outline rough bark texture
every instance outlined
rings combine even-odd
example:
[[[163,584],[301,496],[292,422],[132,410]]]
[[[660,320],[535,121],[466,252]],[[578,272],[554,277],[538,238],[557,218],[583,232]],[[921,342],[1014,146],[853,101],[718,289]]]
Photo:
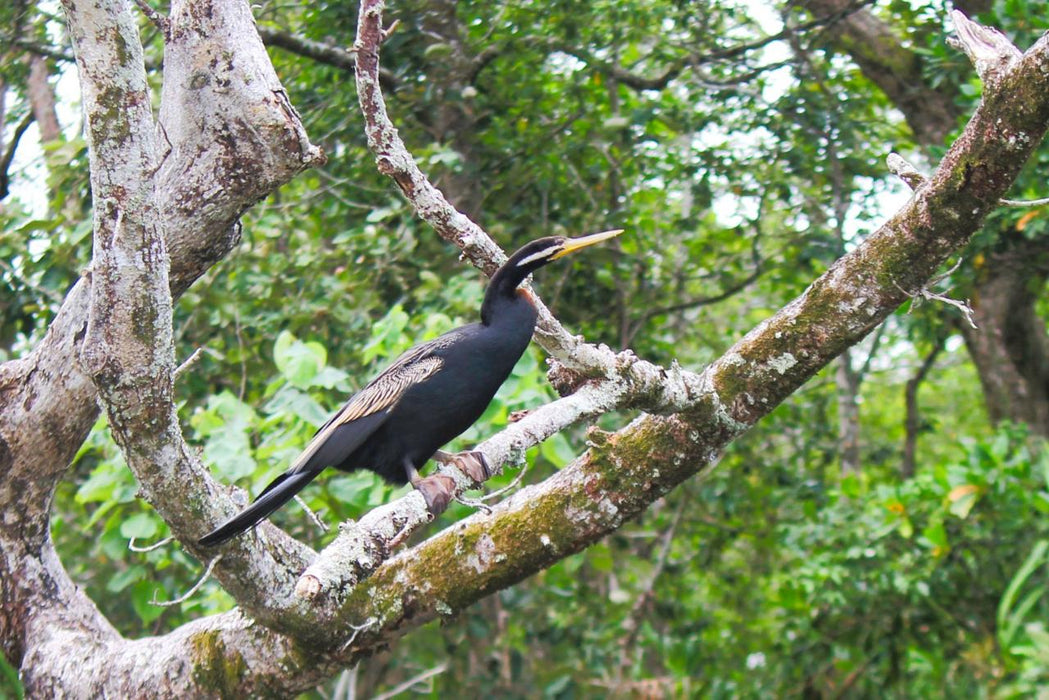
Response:
[[[901,211],[788,305],[699,375],[586,344],[544,314],[542,340],[563,363],[577,393],[545,408],[482,446],[491,463],[501,465],[520,450],[578,419],[616,407],[650,409],[615,434],[590,431],[591,448],[557,475],[385,562],[383,551],[351,581],[330,581],[359,549],[330,549],[316,559],[312,596],[295,595],[296,576],[314,557],[270,525],[225,546],[215,572],[244,610],[201,619],[162,636],[133,641],[121,638],[64,573],[48,538],[47,521],[53,488],[96,415],[96,396],[104,404],[116,437],[145,494],[186,545],[234,508],[184,447],[171,403],[170,300],[232,246],[231,226],[244,207],[316,158],[264,58],[246,4],[185,0],[172,9],[159,137],[154,141],[135,18],[121,0],[64,0],[84,84],[96,210],[93,273],[74,289],[40,348],[26,359],[0,366],[0,634],[6,657],[19,666],[31,694],[133,697],[291,695],[433,618],[451,614],[598,540],[688,477],[712,467],[721,449],[883,320],[969,238],[1009,185],[1049,127],[1049,38],[1003,75],[934,174]],[[375,113],[365,115],[381,167],[393,176],[417,208],[482,266],[493,267],[500,254],[487,235],[440,198]],[[383,4],[370,0],[362,3],[359,43],[363,108],[377,108],[378,63]],[[411,516],[421,497],[413,493],[386,510]],[[378,534],[376,541],[388,551],[393,535]]]
[[[58,687],[81,692],[93,672],[105,679],[104,648],[120,639],[61,569],[47,534],[52,491],[98,416],[97,392],[87,368],[105,385],[120,391],[125,380],[139,390],[129,413],[109,413],[141,426],[137,411],[171,413],[171,405],[150,405],[150,390],[162,389],[171,376],[147,372],[171,366],[168,357],[158,364],[153,350],[169,344],[170,300],[158,292],[158,280],[177,294],[231,249],[238,237],[234,224],[245,208],[321,157],[307,140],[296,115],[287,104],[260,43],[244,45],[253,25],[247,4],[175,2],[171,38],[168,44],[161,123],[154,132],[135,17],[123,2],[81,3],[70,0],[65,6],[77,52],[92,150],[92,183],[95,194],[96,237],[107,232],[96,251],[99,279],[89,273],[72,289],[42,343],[27,357],[0,365],[0,500],[5,506],[0,525],[0,638],[7,659],[22,666],[28,689],[45,696]],[[197,499],[229,503],[213,486],[197,492]],[[162,220],[170,255],[170,278],[156,226]],[[126,342],[136,343],[143,355],[129,363]],[[238,114],[250,117],[250,129],[236,127]],[[93,348],[81,365],[89,329]],[[69,655],[71,642],[82,648],[84,656]],[[190,90],[201,99],[193,105],[185,94]],[[124,290],[131,296],[109,307]],[[157,331],[161,346],[146,338]],[[98,663],[85,665],[95,650]],[[201,44],[213,53],[210,62]]]
[[[966,346],[979,375],[989,415],[996,422],[1004,420],[1027,423],[1036,434],[1049,437],[1049,344],[1046,340],[1045,326],[1035,307],[1046,280],[1044,260],[1049,253],[1046,242],[1025,240],[1004,230],[1000,244],[988,253],[973,287],[972,302],[977,330],[961,327]],[[905,116],[919,146],[926,149],[942,144],[961,116],[956,101],[956,87],[947,83],[933,88],[922,74],[921,55],[907,46],[886,24],[867,10],[859,10],[830,29],[835,45],[852,57],[867,78],[877,85]],[[817,15],[843,8],[849,0],[808,0],[804,6]],[[957,9],[970,15],[988,10],[991,4],[985,0],[953,3]]]

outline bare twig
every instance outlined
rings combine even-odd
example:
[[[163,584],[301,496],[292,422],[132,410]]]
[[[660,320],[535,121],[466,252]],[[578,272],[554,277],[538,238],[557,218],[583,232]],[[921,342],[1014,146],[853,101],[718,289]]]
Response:
[[[465,497],[460,494],[455,497],[455,500],[465,506],[482,509],[491,512],[491,508],[483,502],[495,499],[513,490],[520,484],[528,470],[530,466],[525,462],[511,483],[502,488],[474,499]]]
[[[908,313],[908,314],[922,302],[929,301],[937,301],[957,308],[961,313],[972,329],[978,329],[973,319],[974,311],[970,305],[968,300],[961,301],[953,299],[942,294],[931,291],[926,286],[913,292],[908,292],[900,288],[905,293],[915,301]]]
[[[181,596],[171,601],[158,601],[156,598],[156,591],[154,591],[154,596],[149,604],[159,607],[172,607],[180,604],[186,601],[196,593],[210,577],[215,566],[221,560],[223,555],[220,554],[210,561],[205,571],[201,577],[194,585],[194,586]]]
[[[353,630],[353,632],[348,640],[342,645],[342,650],[345,650],[351,646],[361,632],[366,630],[378,623],[378,619],[373,617],[366,619],[361,625],[349,625]]]
[[[1043,199],[1029,200],[1023,200],[1001,199],[999,201],[1003,206],[1020,207],[1037,207],[1049,204],[1049,198],[1041,198]]]
[[[330,530],[329,526],[321,520],[317,514],[312,510],[300,496],[296,495],[294,498],[295,502],[303,509],[315,525],[323,534]]]
[[[174,541],[174,537],[169,536],[169,537],[163,539],[152,545],[144,547],[136,547],[135,542],[136,538],[132,537],[129,542],[128,549],[133,552],[140,553],[146,553],[157,550]]]
[[[173,381],[176,381],[181,378],[183,374],[195,365],[203,355],[203,348],[198,347],[186,360],[177,367],[173,373]]]
[[[414,687],[414,686],[446,671],[448,667],[448,661],[436,666],[407,680],[388,691],[374,696],[372,700],[388,700]],[[426,692],[432,692],[432,689],[425,691]]]
[[[909,315],[921,302],[930,301],[938,301],[954,307],[958,309],[972,328],[977,329],[973,316],[974,312],[970,305],[968,300],[960,301],[950,298],[942,294],[932,291],[928,288],[933,286],[947,278],[961,266],[964,259],[960,257],[949,270],[932,278],[921,288],[911,293],[896,285],[898,289],[908,295],[915,302],[908,311]]]

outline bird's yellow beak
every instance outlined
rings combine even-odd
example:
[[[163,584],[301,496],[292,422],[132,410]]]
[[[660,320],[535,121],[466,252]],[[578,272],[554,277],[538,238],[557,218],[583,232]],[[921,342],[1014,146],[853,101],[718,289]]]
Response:
[[[576,238],[567,239],[564,244],[563,248],[551,256],[550,260],[556,260],[578,250],[595,244],[614,237],[622,233],[624,229],[615,229]]]

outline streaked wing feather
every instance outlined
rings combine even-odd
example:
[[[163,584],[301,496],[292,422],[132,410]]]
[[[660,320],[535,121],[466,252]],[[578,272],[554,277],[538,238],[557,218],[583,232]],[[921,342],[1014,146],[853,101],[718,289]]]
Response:
[[[340,463],[382,424],[408,388],[436,373],[443,364],[443,359],[430,353],[451,341],[447,334],[438,338],[410,349],[356,394],[330,419],[321,427],[290,469],[289,473],[320,469]]]
[[[440,358],[431,355],[405,363],[399,362],[386,370],[353,397],[347,403],[336,417],[336,423],[345,424],[374,413],[393,408],[407,389],[434,374],[444,364]]]

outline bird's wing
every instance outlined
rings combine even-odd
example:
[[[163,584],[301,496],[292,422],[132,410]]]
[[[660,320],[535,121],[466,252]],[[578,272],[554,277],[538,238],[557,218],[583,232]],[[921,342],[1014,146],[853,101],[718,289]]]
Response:
[[[279,476],[264,489],[250,506],[199,540],[200,545],[209,546],[219,544],[252,527],[290,500],[324,468],[339,465],[381,426],[408,389],[436,373],[444,363],[441,357],[435,354],[458,336],[455,331],[409,350],[355,395],[322,427],[287,471]]]
[[[384,423],[390,412],[397,404],[407,389],[433,375],[443,364],[443,360],[431,353],[443,344],[436,343],[440,338],[409,350],[355,395],[319,429],[315,436],[288,470],[288,474],[310,471],[315,472],[342,462]]]

